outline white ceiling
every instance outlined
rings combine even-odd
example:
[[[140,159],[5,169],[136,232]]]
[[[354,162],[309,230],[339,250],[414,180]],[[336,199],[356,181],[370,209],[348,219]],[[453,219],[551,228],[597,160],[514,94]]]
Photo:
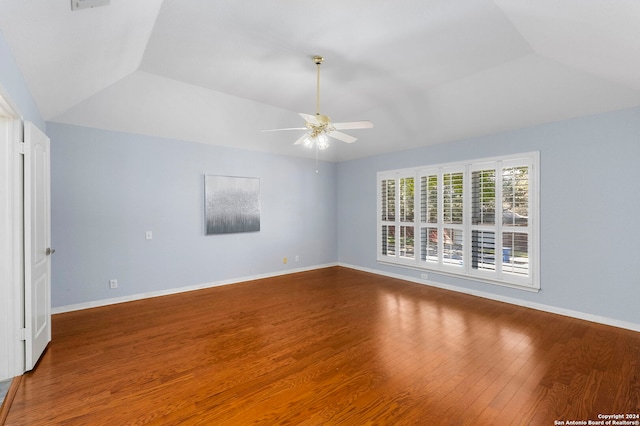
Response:
[[[640,0],[406,0],[395,2],[384,0],[280,0],[258,1],[218,0],[111,0],[111,5],[71,12],[70,0],[0,0],[0,28],[44,117],[48,121],[295,155],[314,155],[291,143],[302,133],[292,132],[264,133],[259,129],[302,126],[298,112],[315,113],[315,69],[311,56],[322,54],[321,111],[336,121],[373,120],[374,129],[346,131],[360,139],[351,146],[337,141],[320,158],[339,161],[493,133],[532,125],[640,105]]]

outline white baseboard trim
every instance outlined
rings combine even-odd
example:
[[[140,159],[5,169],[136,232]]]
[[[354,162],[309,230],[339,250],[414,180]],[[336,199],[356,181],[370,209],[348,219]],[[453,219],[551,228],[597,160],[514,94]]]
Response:
[[[520,306],[551,313],[602,324],[630,330],[640,332],[640,324],[633,323],[610,318],[591,314],[523,300],[465,288],[431,281],[427,281],[398,274],[391,273],[344,263],[338,263],[339,266],[370,273],[389,277],[457,292]]]
[[[189,286],[180,287],[164,290],[125,296],[81,303],[68,305],[52,308],[51,313],[56,314],[81,310],[110,305],[174,294],[214,287],[239,283],[242,282],[268,278],[330,267],[338,266],[338,263],[324,264],[301,268],[291,269],[258,275],[241,277],[232,279],[213,282]]]

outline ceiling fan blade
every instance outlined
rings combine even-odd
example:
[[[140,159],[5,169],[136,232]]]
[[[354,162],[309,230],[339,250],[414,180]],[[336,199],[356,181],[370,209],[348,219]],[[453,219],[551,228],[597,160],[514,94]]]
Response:
[[[300,116],[307,122],[313,124],[320,124],[316,116],[314,115],[302,113],[299,113]]]
[[[265,132],[279,131],[298,130],[307,130],[307,128],[306,127],[300,128],[302,127],[297,127],[295,128],[288,128],[270,129],[263,129],[260,131]]]
[[[308,136],[308,135],[306,132],[305,134],[301,136],[298,140],[295,141],[293,145],[298,145],[303,144],[305,140]]]
[[[351,143],[356,142],[357,138],[338,131],[332,131],[328,133],[328,137],[329,136],[347,143]]]
[[[346,122],[338,123],[332,123],[332,125],[335,129],[339,130],[356,129],[362,129],[371,128],[373,127],[373,123],[365,120],[365,121]]]

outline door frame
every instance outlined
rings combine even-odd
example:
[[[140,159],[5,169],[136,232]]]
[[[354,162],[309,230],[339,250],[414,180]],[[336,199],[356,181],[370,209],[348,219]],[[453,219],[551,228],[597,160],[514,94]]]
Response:
[[[22,118],[0,85],[0,381],[24,374],[25,368],[25,345],[20,332],[24,326],[24,255],[23,184],[23,160],[18,148],[23,136]]]

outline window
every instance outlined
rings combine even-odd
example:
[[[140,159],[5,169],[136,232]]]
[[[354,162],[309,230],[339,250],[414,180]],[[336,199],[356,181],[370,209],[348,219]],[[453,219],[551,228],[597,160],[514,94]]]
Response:
[[[380,256],[389,259],[406,259],[411,260],[415,259],[414,239],[415,225],[415,214],[414,209],[415,197],[414,193],[415,181],[414,176],[399,176],[398,178],[384,179],[380,182],[379,192],[380,198],[380,210],[379,215],[381,226],[379,227],[381,248]]]
[[[519,155],[474,161],[465,163],[438,165],[378,173],[378,233],[378,257],[379,261],[501,284],[539,290],[537,189],[538,152]]]

